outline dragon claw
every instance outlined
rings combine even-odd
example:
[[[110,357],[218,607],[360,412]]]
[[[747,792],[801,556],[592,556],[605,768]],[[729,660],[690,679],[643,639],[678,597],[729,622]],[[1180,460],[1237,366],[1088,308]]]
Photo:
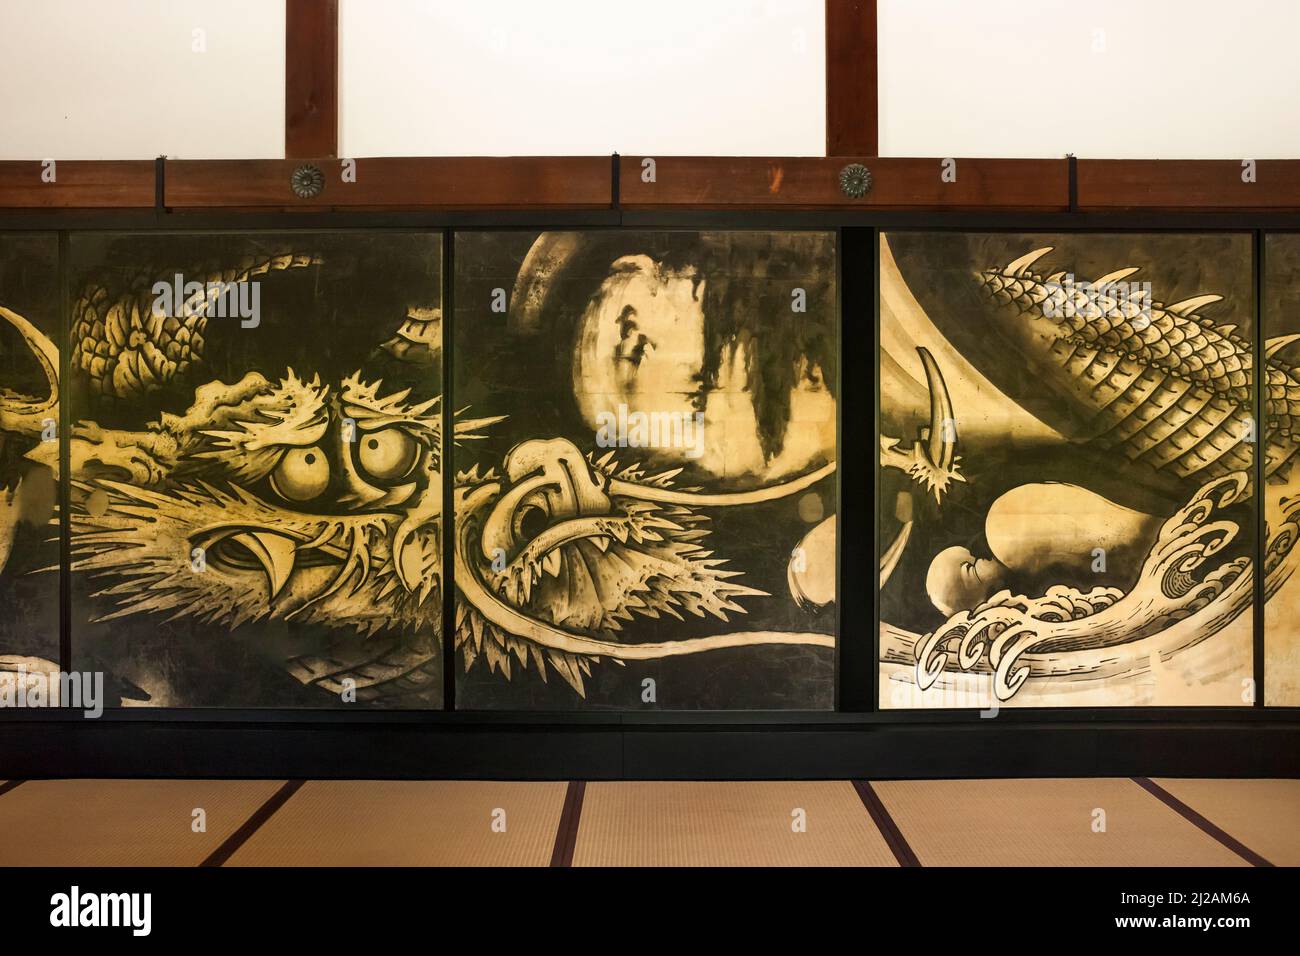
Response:
[[[930,398],[930,422],[918,429],[916,441],[907,449],[900,449],[901,439],[881,435],[881,469],[892,467],[903,471],[932,495],[937,506],[954,481],[966,482],[959,469],[960,457],[956,453],[957,433],[952,401],[939,367],[927,349],[918,346],[918,351],[926,377]],[[882,557],[880,568],[880,586],[884,586],[900,558],[911,530],[909,520]]]
[[[953,481],[966,481],[959,469],[960,456],[956,454],[957,437],[956,420],[951,399],[941,372],[928,350],[918,347],[930,394],[930,422],[918,430],[916,440],[908,450],[899,449],[902,440],[881,435],[881,468],[893,467],[905,472],[934,496],[937,505]]]

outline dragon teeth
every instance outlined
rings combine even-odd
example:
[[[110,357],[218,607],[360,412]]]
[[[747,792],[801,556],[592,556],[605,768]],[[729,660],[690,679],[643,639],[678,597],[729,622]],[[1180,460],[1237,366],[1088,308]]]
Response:
[[[548,552],[542,560],[542,566],[545,572],[552,577],[558,576],[561,566],[561,555],[558,549]]]

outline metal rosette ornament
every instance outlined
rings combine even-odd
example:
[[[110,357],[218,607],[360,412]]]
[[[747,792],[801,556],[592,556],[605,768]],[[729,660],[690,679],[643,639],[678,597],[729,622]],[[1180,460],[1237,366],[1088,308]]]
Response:
[[[867,166],[857,163],[845,165],[841,170],[839,176],[839,183],[841,191],[847,197],[857,199],[866,195],[872,187],[872,176]]]
[[[313,199],[323,191],[324,183],[324,177],[322,171],[316,166],[312,164],[303,164],[295,169],[291,176],[291,189],[297,197],[304,199]]]

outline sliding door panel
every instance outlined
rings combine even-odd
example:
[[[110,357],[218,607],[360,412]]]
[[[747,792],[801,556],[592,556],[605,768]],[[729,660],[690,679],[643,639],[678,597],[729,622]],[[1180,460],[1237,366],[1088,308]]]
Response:
[[[1256,322],[1250,234],[1073,234],[888,232],[880,245],[880,698],[882,708],[1183,705],[1244,706],[1253,702],[1254,566],[1257,545],[1254,452],[1257,443],[1251,374]]]
[[[72,637],[74,666],[106,672],[112,704],[205,707],[433,708],[441,706],[441,241],[439,236],[355,231],[346,233],[75,235],[70,245],[70,325]]]
[[[458,233],[455,246],[454,333],[457,707],[472,709],[826,709],[834,704],[836,601],[837,330],[835,241],[832,234],[779,232]]]

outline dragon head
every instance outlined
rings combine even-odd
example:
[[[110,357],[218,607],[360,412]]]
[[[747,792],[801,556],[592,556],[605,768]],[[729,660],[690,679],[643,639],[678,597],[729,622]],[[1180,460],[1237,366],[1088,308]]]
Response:
[[[423,669],[432,680],[441,630],[442,499],[440,398],[414,399],[408,390],[386,393],[382,384],[355,373],[333,387],[289,372],[276,382],[252,372],[233,385],[215,381],[200,387],[185,415],[164,415],[141,433],[78,426],[73,435],[73,570],[88,573],[98,586],[93,596],[110,603],[101,621],[147,612],[233,628],[254,621],[272,620],[352,632],[358,639],[389,637],[392,647],[377,639],[361,657],[384,657],[385,666],[358,673],[354,654],[336,652],[294,657],[289,667],[300,679],[335,689],[346,675],[366,689],[386,683],[396,671],[408,678]],[[456,434],[467,435],[480,423],[459,421]]]
[[[333,390],[316,379],[302,380],[291,371],[276,383],[252,373],[234,385],[215,382],[201,387],[185,416],[166,416],[142,435],[100,430],[74,436],[79,467],[72,520],[75,569],[111,578],[111,585],[99,593],[117,605],[105,620],[146,610],[233,626],[268,616],[303,623],[341,623],[370,634],[389,622],[409,627],[436,624],[439,591],[441,515],[438,398],[409,403],[409,392],[381,395],[381,384],[352,375]]]

